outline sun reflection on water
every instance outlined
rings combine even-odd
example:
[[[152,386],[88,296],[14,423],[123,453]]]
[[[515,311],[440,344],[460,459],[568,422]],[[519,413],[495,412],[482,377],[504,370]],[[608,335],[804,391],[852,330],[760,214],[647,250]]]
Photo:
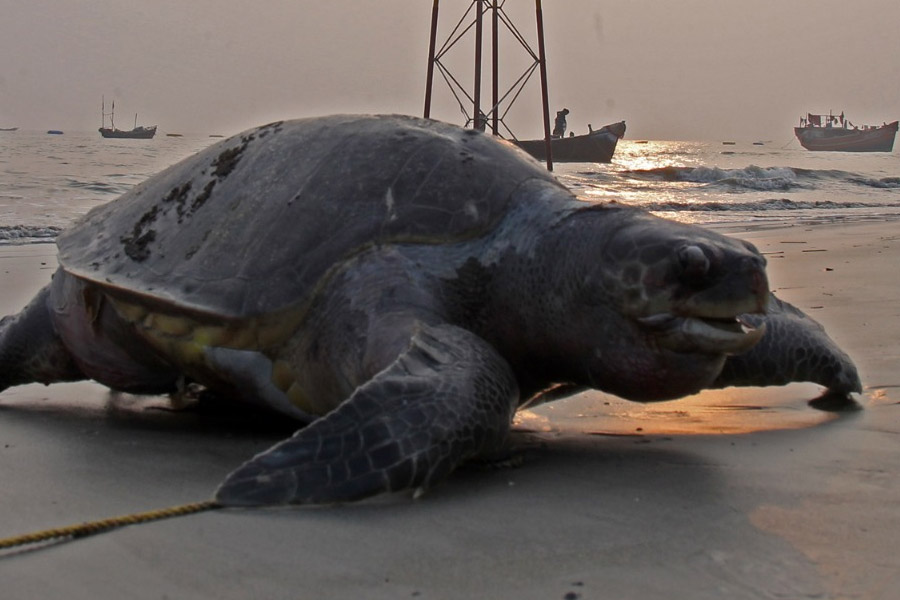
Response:
[[[562,163],[555,164],[555,173],[580,199],[592,202],[615,201],[640,207],[660,216],[682,222],[706,225],[722,224],[793,223],[802,220],[813,222],[838,220],[849,221],[900,216],[900,178],[896,177],[896,166],[890,155],[874,157],[818,156],[843,153],[812,153],[767,142],[733,142],[726,146],[721,142],[621,140],[610,164]]]

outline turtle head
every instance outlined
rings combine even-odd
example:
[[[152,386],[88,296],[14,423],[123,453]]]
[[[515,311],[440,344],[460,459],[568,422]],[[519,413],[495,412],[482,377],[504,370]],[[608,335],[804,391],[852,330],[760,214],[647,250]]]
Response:
[[[564,295],[571,315],[564,335],[582,342],[574,361],[581,373],[569,373],[578,383],[636,400],[665,400],[693,393],[709,385],[719,373],[727,356],[745,352],[761,339],[765,326],[751,326],[741,315],[764,312],[769,296],[764,259],[752,245],[699,227],[676,223],[628,208],[593,207],[574,214],[565,270],[568,290]]]

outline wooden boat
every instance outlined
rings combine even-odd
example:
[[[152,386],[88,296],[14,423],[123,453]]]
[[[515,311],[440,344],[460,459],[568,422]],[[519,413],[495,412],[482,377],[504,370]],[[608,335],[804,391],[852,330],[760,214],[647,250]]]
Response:
[[[618,140],[624,136],[626,128],[625,121],[606,125],[598,130],[591,129],[588,134],[565,137],[555,137],[550,139],[553,162],[599,162],[606,163],[610,162],[615,151]],[[546,150],[545,139],[536,140],[509,140],[537,159],[546,160]]]
[[[793,129],[802,147],[812,151],[875,152],[891,152],[898,129],[898,120],[880,126],[854,125],[845,118],[843,112],[839,116],[808,114],[800,119],[800,126]]]
[[[18,127],[12,127],[8,128],[0,128],[0,131],[8,131],[10,132],[19,130],[18,129]]]
[[[157,129],[156,125],[146,127],[137,125],[137,112],[135,116],[134,128],[130,130],[120,130],[115,127],[114,122],[114,101],[113,101],[110,115],[110,127],[105,127],[105,117],[108,115],[105,112],[105,102],[102,98],[102,105],[101,109],[102,123],[99,132],[103,138],[130,139],[150,139],[154,137]]]
[[[143,139],[149,139],[153,138],[157,130],[157,126],[144,127],[142,126],[136,126],[131,130],[121,130],[113,128],[99,128],[102,137],[107,138]]]

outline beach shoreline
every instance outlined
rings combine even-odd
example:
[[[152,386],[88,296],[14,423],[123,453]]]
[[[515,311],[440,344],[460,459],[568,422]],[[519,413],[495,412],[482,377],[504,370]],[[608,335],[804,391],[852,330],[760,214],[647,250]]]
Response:
[[[891,598],[900,584],[900,560],[892,550],[900,531],[897,439],[900,434],[900,270],[900,232],[895,221],[830,224],[721,224],[713,229],[753,242],[768,260],[770,285],[776,294],[813,316],[857,363],[864,385],[860,411],[830,415],[806,406],[818,386],[711,391],[686,400],[644,406],[598,395],[552,404],[519,417],[516,439],[528,451],[522,468],[487,472],[464,468],[418,501],[404,496],[324,509],[227,510],[132,527],[91,538],[0,558],[0,574],[11,597],[245,598],[318,596],[323,598],[622,597],[756,598],[760,597]],[[0,474],[7,490],[0,497],[0,536],[208,498],[225,473],[285,434],[267,429],[166,411],[159,401],[142,402],[110,394],[92,383],[15,387],[0,394]],[[0,246],[0,315],[19,311],[55,270],[55,245]]]

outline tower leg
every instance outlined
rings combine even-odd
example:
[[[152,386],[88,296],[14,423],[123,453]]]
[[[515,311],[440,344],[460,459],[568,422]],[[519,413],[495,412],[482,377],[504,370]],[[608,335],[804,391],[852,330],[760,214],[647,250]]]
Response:
[[[439,0],[433,0],[433,4],[431,26],[427,72],[427,78],[425,94],[424,118],[430,118],[432,89],[433,85],[433,79],[436,41],[439,7]]]
[[[539,59],[543,112],[543,117],[545,148],[547,167],[549,171],[553,170],[550,123],[549,116],[548,86],[547,81],[546,59],[543,28],[542,5],[541,0],[535,0]]]

